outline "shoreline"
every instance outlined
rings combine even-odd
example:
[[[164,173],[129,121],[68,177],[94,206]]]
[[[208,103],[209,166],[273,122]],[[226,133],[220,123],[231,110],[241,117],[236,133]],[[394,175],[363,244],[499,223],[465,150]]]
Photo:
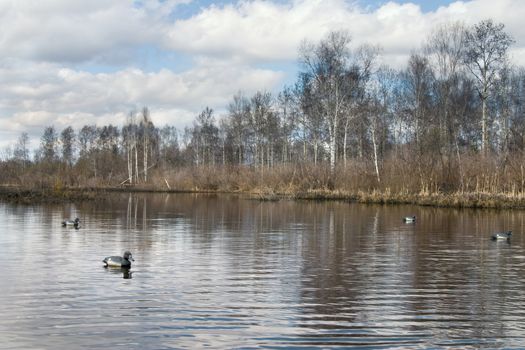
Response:
[[[366,204],[378,204],[399,205],[403,204],[449,208],[502,209],[525,209],[525,194],[501,193],[497,194],[477,192],[463,193],[397,193],[373,191],[352,193],[338,190],[312,190],[292,192],[281,192],[266,188],[247,191],[234,191],[195,189],[163,189],[152,186],[122,187],[90,187],[46,188],[27,188],[10,185],[0,185],[0,200],[11,202],[28,204],[35,203],[59,203],[67,201],[75,201],[96,200],[108,193],[161,193],[172,194],[180,193],[205,194],[223,194],[246,195],[249,199],[264,201],[293,200],[317,200],[326,201],[335,200]]]

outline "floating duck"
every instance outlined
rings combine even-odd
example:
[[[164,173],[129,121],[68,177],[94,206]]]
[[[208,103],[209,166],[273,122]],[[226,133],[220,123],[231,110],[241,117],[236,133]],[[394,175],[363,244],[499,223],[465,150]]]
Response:
[[[416,221],[416,217],[415,215],[410,217],[411,216],[405,217],[403,218],[403,222],[408,223],[415,223]]]
[[[68,220],[62,221],[62,225],[63,227],[72,226],[76,228],[78,228],[80,223],[80,219],[78,218],[73,219],[75,220]]]
[[[125,251],[122,257],[120,256],[111,256],[107,257],[102,261],[105,263],[105,267],[113,267],[130,268],[131,266],[131,261],[135,261],[134,260],[130,251]]]
[[[492,240],[510,240],[512,233],[512,231],[508,231],[504,232],[494,233],[492,236]]]

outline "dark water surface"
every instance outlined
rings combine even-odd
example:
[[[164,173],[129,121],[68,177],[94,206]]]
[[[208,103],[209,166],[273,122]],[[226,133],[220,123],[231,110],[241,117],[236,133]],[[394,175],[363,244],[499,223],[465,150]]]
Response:
[[[367,349],[488,348],[525,348],[525,211],[458,210],[403,206],[374,206],[336,202],[291,201],[261,202],[236,197],[177,194],[118,194],[103,202],[86,202],[79,204],[29,206],[0,203],[0,349],[72,349],[319,348],[352,347]],[[129,272],[103,268],[102,258],[109,255],[121,255],[124,250],[131,250],[136,261]],[[513,229],[512,243],[490,241],[491,232]],[[80,230],[60,227],[62,219],[79,216],[82,221]],[[411,213],[418,216],[417,224],[403,224],[400,218]]]

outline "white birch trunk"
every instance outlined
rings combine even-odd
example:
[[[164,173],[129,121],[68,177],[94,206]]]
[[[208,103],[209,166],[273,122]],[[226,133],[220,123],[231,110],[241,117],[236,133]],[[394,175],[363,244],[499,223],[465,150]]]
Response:
[[[132,161],[131,159],[132,167],[132,174],[133,172],[133,167],[135,172],[133,175],[134,179],[134,183],[138,183],[139,178],[138,167],[138,153],[136,139],[134,139],[134,141],[132,149],[132,156],[131,154]],[[135,155],[133,158],[133,153],[135,153]],[[132,159],[135,158],[134,160]]]
[[[131,152],[132,152],[130,141],[128,139],[127,152],[127,162],[128,174],[128,178],[130,182],[130,185],[132,182],[133,171],[132,162],[132,156]]]
[[[376,137],[375,126],[373,126],[372,129],[372,139],[374,155],[374,161],[376,174],[378,183],[380,183],[381,182],[380,177],[380,175],[378,163],[378,157],[377,144]]]

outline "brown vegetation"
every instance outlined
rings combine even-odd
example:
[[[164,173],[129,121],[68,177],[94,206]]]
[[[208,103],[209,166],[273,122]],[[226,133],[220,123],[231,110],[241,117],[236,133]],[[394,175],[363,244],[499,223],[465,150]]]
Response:
[[[9,185],[0,186],[0,197],[11,202],[26,204],[30,204],[36,202],[55,203],[59,203],[67,201],[79,201],[92,200],[103,197],[103,193],[98,189],[92,189],[84,188],[81,190],[69,188],[32,188]]]
[[[1,182],[30,190],[29,197],[37,190],[45,197],[66,198],[78,195],[79,189],[218,192],[243,193],[261,200],[276,200],[280,198],[337,199],[379,203],[403,203],[463,207],[525,207],[525,68],[507,66],[507,51],[514,40],[504,32],[504,26],[487,19],[468,28],[459,23],[440,26],[428,38],[422,49],[413,52],[404,69],[395,70],[385,66],[377,67],[380,50],[369,45],[353,48],[348,32],[330,33],[318,43],[305,42],[299,53],[300,70],[294,87],[286,87],[276,96],[260,90],[250,97],[240,92],[234,96],[225,115],[216,123],[213,110],[207,107],[196,117],[192,126],[180,131],[167,125],[159,129],[154,125],[148,107],[130,114],[123,127],[86,125],[76,133],[70,126],[59,133],[51,126],[45,128],[39,148],[32,159],[29,155],[29,139],[26,132],[0,162]],[[489,52],[496,54],[489,62],[483,60]]]
[[[495,208],[525,208],[524,170],[517,158],[502,165],[495,159],[476,154],[463,158],[461,174],[457,171],[452,175],[444,168],[438,167],[430,169],[408,161],[401,164],[393,158],[383,164],[383,181],[378,184],[371,162],[350,161],[345,168],[340,166],[332,176],[329,164],[320,165],[306,164],[281,164],[270,169],[247,166],[210,166],[167,168],[152,168],[148,183],[133,185],[118,185],[125,174],[120,174],[111,181],[76,177],[74,168],[44,175],[40,169],[32,169],[7,186],[1,188],[0,195],[11,200],[24,201],[44,200],[49,201],[92,199],[104,195],[104,191],[209,192],[241,193],[258,200],[299,199],[330,199],[387,204],[401,203],[449,207]],[[452,168],[459,169],[457,163]]]

